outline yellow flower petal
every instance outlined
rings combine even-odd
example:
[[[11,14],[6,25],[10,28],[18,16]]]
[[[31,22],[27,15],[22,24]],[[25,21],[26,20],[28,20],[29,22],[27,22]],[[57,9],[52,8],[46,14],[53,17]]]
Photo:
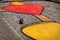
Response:
[[[24,5],[26,3],[22,2],[11,2],[11,5]]]
[[[47,23],[36,24],[29,26],[28,26],[22,30],[22,32],[31,37],[37,40],[60,40],[60,24],[59,23],[51,22],[45,22]]]

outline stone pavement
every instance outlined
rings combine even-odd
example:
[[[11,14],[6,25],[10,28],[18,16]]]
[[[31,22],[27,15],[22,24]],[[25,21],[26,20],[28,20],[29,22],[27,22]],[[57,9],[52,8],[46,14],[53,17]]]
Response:
[[[19,40],[21,39],[16,36],[16,35],[9,27],[4,21],[4,19],[3,21],[0,15],[0,40]]]
[[[0,15],[2,19],[0,19],[1,21],[0,23],[1,23],[0,25],[3,28],[3,26],[5,27],[5,29],[0,29],[0,30],[3,30],[1,31],[1,36],[3,35],[5,35],[4,37],[2,38],[2,37],[1,37],[1,40],[5,40],[3,38],[5,38],[5,36],[6,36],[7,39],[6,40],[9,39],[9,40],[33,40],[27,37],[21,33],[21,31],[20,31],[22,27],[23,27],[28,24],[35,23],[35,22],[38,22],[41,23],[41,20],[38,19],[39,19],[32,15],[27,15],[27,14],[17,14],[12,12],[8,12],[7,10],[6,12],[1,12]],[[54,3],[53,2],[45,2],[45,1],[41,1],[39,2],[39,1],[26,1],[25,3],[36,3],[36,4],[41,4],[42,5],[45,6],[45,5],[48,5],[48,6],[44,7],[44,11],[42,12],[42,15],[45,15],[46,17],[50,18],[56,22],[60,23],[60,4]],[[20,18],[19,17],[20,17],[24,19],[24,24],[21,25],[18,25],[18,23]],[[0,6],[1,8],[7,5],[9,5],[10,2],[7,3],[1,3],[3,4],[2,7]],[[6,30],[6,33],[4,34],[2,32]],[[2,19],[5,19],[2,21]],[[8,34],[6,34],[7,32]],[[10,37],[9,35],[11,35]],[[7,27],[4,26],[7,26]],[[5,24],[3,25],[3,24]],[[7,28],[7,27],[9,27]],[[17,33],[15,34],[15,33]],[[12,37],[12,36],[14,36]],[[2,26],[1,25],[2,25]],[[8,25],[8,26],[7,25]],[[13,28],[13,29],[12,28]],[[9,30],[9,31],[8,31]],[[6,35],[5,34],[6,34]],[[8,35],[8,36],[7,35]],[[8,37],[9,36],[9,37]],[[10,38],[10,39],[9,38]],[[22,39],[21,39],[22,38]]]

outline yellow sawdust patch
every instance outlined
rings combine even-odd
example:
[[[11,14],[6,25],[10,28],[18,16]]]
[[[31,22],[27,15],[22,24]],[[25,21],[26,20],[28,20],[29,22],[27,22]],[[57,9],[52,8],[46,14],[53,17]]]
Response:
[[[21,31],[28,36],[29,36],[37,40],[60,40],[60,24],[59,23],[51,22],[45,22],[47,23],[36,24],[28,26]]]
[[[16,5],[14,6],[19,5],[24,5],[26,3],[22,2],[11,2],[11,5]]]

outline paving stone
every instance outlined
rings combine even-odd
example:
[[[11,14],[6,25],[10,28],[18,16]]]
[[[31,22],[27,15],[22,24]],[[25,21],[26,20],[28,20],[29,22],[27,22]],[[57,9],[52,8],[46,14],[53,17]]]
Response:
[[[2,18],[0,18],[1,21],[0,21],[0,26],[2,26],[0,27],[0,40],[18,40],[14,37],[13,33],[11,33],[11,29],[9,29],[9,26],[7,26],[7,24],[2,20]],[[5,24],[3,25],[3,24]],[[6,27],[7,26],[7,27]]]
[[[1,12],[0,16],[2,16],[2,18],[6,19],[4,21],[7,21],[9,25],[10,24],[10,26],[12,26],[13,29],[23,38],[23,40],[33,40],[27,37],[20,32],[21,28],[28,24],[35,23],[35,22],[38,22],[41,23],[41,20],[38,19],[39,19],[32,15],[27,15],[27,14],[17,14],[18,13],[8,12],[7,10],[6,12]],[[34,4],[41,4],[42,6],[44,6],[44,11],[42,12],[42,15],[44,15],[49,18],[55,21],[56,22],[60,23],[60,14],[59,13],[60,13],[59,9],[60,10],[60,4],[54,3],[53,2],[46,2],[46,1],[26,1],[25,3],[34,3]],[[3,37],[4,39],[2,39],[2,37],[0,38],[3,40],[5,39],[8,40],[9,39],[9,40],[21,40],[21,38],[18,37],[16,37],[16,34],[13,33],[13,31],[11,31],[11,29],[9,28],[9,26],[4,26],[5,25],[7,24],[5,23],[1,20],[1,17],[0,17],[0,21],[1,21],[0,27],[1,29],[0,29],[1,31],[0,31],[2,34],[4,34],[4,37]],[[24,19],[24,24],[23,24],[19,26],[19,25],[18,23],[20,18],[23,18]],[[10,4],[6,4],[6,5],[3,4],[5,6]],[[48,6],[45,6],[45,5],[48,5]],[[3,25],[3,24],[5,24]],[[3,29],[5,29],[3,30]],[[9,2],[8,2],[9,3]],[[2,27],[3,26],[3,27]]]

